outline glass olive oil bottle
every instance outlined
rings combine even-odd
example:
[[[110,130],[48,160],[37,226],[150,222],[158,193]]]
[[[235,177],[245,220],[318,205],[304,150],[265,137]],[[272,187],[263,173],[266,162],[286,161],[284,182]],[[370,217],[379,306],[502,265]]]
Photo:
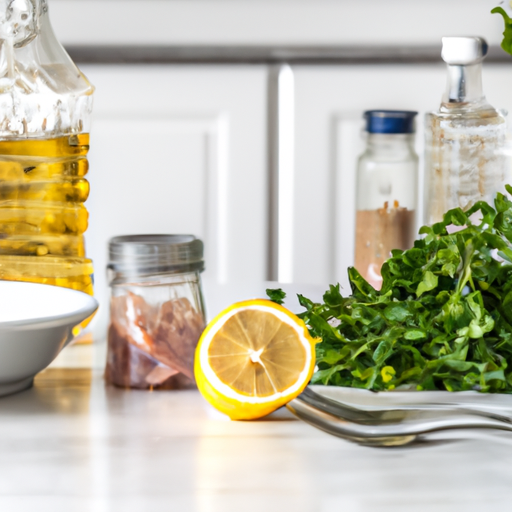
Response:
[[[85,255],[84,234],[87,228],[88,215],[84,205],[89,193],[89,185],[86,179],[88,169],[89,131],[93,87],[75,65],[55,37],[48,16],[48,6],[46,0],[17,0],[1,3],[0,23],[0,279],[39,282],[72,288],[92,294],[92,263]]]

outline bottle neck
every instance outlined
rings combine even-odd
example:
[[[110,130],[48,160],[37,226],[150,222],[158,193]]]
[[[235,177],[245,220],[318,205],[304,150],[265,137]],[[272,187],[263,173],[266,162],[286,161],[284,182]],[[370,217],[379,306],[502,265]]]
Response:
[[[485,102],[485,97],[482,88],[482,65],[480,63],[471,65],[448,65],[448,74],[447,87],[443,99],[443,104]]]
[[[415,134],[386,134],[366,133],[367,140],[367,151],[381,155],[391,155],[395,157],[409,153],[414,150]]]

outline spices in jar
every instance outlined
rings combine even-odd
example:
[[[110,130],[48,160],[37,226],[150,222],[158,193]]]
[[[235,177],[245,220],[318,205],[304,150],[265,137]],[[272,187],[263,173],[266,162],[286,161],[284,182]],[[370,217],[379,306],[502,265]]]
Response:
[[[356,233],[355,266],[367,281],[376,289],[380,289],[382,279],[380,270],[383,263],[390,257],[392,249],[407,249],[413,246],[415,235],[416,212],[400,206],[397,200],[391,209],[386,201],[383,207],[375,210],[357,210],[356,215]]]

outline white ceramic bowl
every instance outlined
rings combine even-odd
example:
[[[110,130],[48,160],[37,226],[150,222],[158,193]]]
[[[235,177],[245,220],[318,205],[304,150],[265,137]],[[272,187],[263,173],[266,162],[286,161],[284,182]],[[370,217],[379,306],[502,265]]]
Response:
[[[84,293],[70,289],[41,284],[9,281],[0,281],[0,396],[18,392],[31,386],[35,375],[49,365],[58,354],[73,338],[72,329],[96,311],[98,304],[94,298]]]

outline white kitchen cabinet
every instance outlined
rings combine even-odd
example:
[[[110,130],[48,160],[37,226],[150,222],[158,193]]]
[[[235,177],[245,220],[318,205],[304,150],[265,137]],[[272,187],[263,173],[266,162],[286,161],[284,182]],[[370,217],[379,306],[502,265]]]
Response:
[[[107,289],[105,274],[108,238],[120,234],[149,233],[192,233],[204,239],[207,275],[215,281],[223,282],[264,280],[268,278],[270,205],[268,157],[268,69],[264,66],[114,66],[81,66],[97,88],[91,142],[91,195],[87,205],[91,215],[87,236],[88,252],[95,262],[97,296],[106,305]],[[294,110],[291,114],[293,124],[292,201],[278,206],[281,215],[289,219],[286,236],[281,236],[279,251],[288,255],[288,261],[280,262],[292,282],[324,285],[339,281],[346,286],[346,268],[353,263],[355,172],[357,156],[362,150],[362,112],[367,109],[382,108],[419,110],[417,148],[421,159],[423,152],[423,115],[427,110],[437,108],[445,83],[445,65],[293,66]],[[491,103],[497,107],[512,110],[512,99],[509,93],[512,77],[508,65],[486,65],[484,69],[484,88]]]
[[[426,111],[438,108],[445,85],[445,65],[433,65],[303,66],[294,66],[295,100],[295,141],[293,185],[294,197],[287,216],[293,219],[293,235],[290,264],[294,281],[325,285],[339,281],[347,288],[346,268],[353,263],[355,207],[355,171],[358,154],[362,151],[364,143],[361,136],[363,111],[370,109],[399,109],[419,111],[417,141],[417,149],[421,159],[423,152],[423,117]],[[512,111],[512,67],[503,65],[484,65],[484,89],[491,104]]]
[[[389,64],[390,60],[428,62],[439,53],[441,35],[479,34],[497,47],[503,28],[502,18],[489,12],[498,0],[433,0],[426,2],[368,0],[359,3],[352,0],[248,0],[241,2],[222,0],[49,0],[51,19],[59,40],[83,61],[100,63],[81,66],[97,87],[92,135],[91,166],[90,228],[87,234],[88,251],[95,261],[97,294],[104,303],[107,291],[104,272],[108,237],[118,234],[153,232],[191,232],[205,239],[207,272],[216,282],[271,279],[326,285],[337,280],[346,283],[346,267],[352,263],[354,210],[355,162],[361,148],[361,111],[371,108],[419,109],[418,152],[422,155],[422,116],[425,111],[437,107],[445,83],[443,64]],[[485,66],[485,89],[494,105],[508,107],[512,75],[508,65]],[[288,63],[294,72],[291,89],[279,98],[271,95],[278,90],[269,67]],[[282,119],[281,112],[289,92],[293,107]],[[502,52],[495,47],[491,59],[503,58]],[[381,64],[346,65],[357,60]],[[206,62],[233,62],[222,66]],[[120,65],[125,60],[142,64]],[[142,65],[146,60],[160,64]]]
[[[117,235],[152,233],[192,233],[205,242],[206,274],[215,281],[226,282],[249,279],[259,281],[266,280],[267,250],[267,97],[267,72],[264,66],[104,66],[96,65],[80,67],[96,87],[91,143],[89,180],[91,185],[90,197],[86,204],[90,214],[90,224],[86,234],[87,252],[94,262],[96,295],[101,303],[99,319],[95,322],[103,328],[108,314],[106,272],[108,239]]]

